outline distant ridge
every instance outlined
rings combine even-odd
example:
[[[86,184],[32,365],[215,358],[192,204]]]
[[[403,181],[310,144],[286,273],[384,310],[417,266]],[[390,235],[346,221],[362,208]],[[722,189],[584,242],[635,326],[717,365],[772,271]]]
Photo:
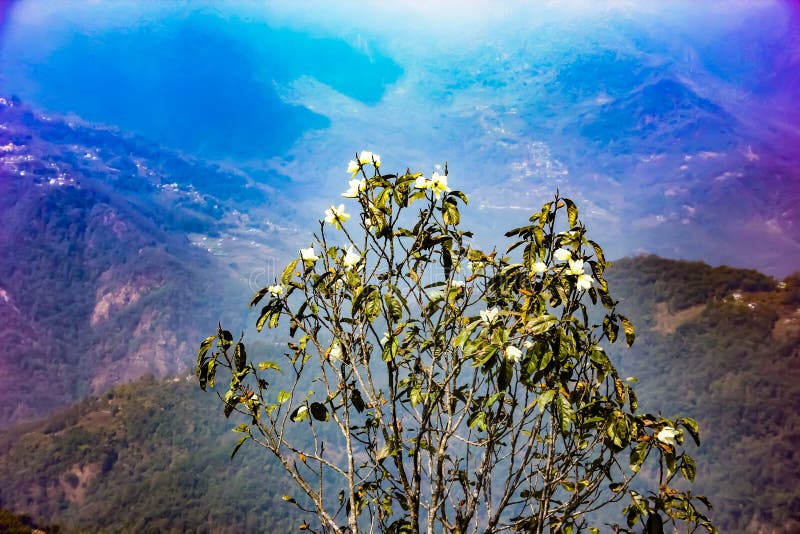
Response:
[[[0,99],[0,257],[0,334],[7,343],[0,356],[0,426],[42,415],[85,396],[150,373],[161,377],[184,372],[193,357],[195,341],[226,316],[239,321],[251,291],[247,286],[250,264],[279,247],[278,236],[248,231],[243,222],[253,209],[276,216],[287,213],[272,197],[270,185],[162,150],[142,139],[60,118],[38,114],[12,97]]]

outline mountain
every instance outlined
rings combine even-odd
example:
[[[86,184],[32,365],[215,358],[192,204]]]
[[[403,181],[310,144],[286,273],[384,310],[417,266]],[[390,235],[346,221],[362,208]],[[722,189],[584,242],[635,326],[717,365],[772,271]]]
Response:
[[[698,463],[698,475],[692,491],[708,496],[715,506],[711,515],[721,532],[790,533],[799,529],[800,505],[795,489],[800,482],[796,450],[800,422],[800,274],[779,282],[758,272],[644,256],[617,261],[606,276],[624,312],[637,323],[637,339],[632,349],[616,355],[622,373],[636,376],[640,410],[695,417],[701,424],[701,447],[688,447]],[[284,531],[303,522],[295,508],[280,499],[294,488],[266,452],[247,444],[231,462],[229,458],[236,435],[228,431],[238,422],[225,420],[213,395],[200,393],[192,377],[163,380],[148,379],[116,387],[102,396],[87,399],[48,418],[16,426],[0,434],[0,507],[28,514],[37,520],[90,531]]]
[[[8,343],[0,355],[0,426],[42,415],[86,396],[149,373],[164,376],[183,372],[192,361],[195,340],[212,330],[220,319],[241,317],[231,314],[252,291],[246,286],[254,274],[264,274],[264,259],[279,255],[280,240],[266,231],[255,231],[247,224],[251,216],[264,220],[285,218],[286,210],[272,200],[274,189],[241,173],[199,163],[138,138],[67,119],[37,114],[17,100],[0,98],[0,314],[0,334]]]

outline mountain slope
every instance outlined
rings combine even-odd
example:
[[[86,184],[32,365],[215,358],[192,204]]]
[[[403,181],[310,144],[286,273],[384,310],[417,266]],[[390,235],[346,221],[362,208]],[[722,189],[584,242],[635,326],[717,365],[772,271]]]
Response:
[[[195,339],[201,337],[252,293],[245,285],[255,266],[240,259],[246,253],[253,260],[274,252],[280,241],[264,232],[248,232],[248,217],[282,217],[286,212],[270,200],[274,191],[244,175],[193,162],[136,138],[60,119],[36,114],[17,101],[1,98],[0,103],[0,309],[0,335],[9,342],[0,355],[0,425],[37,416],[113,385],[153,373],[163,376],[182,372],[193,357]]]
[[[150,378],[128,385],[119,386],[100,397],[88,399],[39,422],[24,424],[0,435],[0,506],[28,513],[40,522],[45,518],[56,518],[65,528],[109,532],[286,532],[295,529],[301,522],[296,508],[282,500],[282,494],[293,493],[291,484],[278,470],[278,466],[253,446],[243,447],[234,460],[229,459],[236,438],[219,410],[206,409],[217,400],[198,390],[193,377],[160,381]]]
[[[694,417],[701,423],[702,446],[691,452],[699,466],[694,492],[707,495],[716,506],[711,516],[722,532],[789,533],[800,529],[800,470],[795,447],[800,430],[800,275],[780,282],[757,272],[644,256],[617,261],[606,275],[623,311],[637,323],[637,340],[632,349],[617,355],[621,372],[638,377],[637,391],[641,410]],[[88,399],[45,420],[21,425],[0,434],[0,506],[69,528],[118,531],[224,531],[285,531],[303,520],[280,496],[294,490],[266,452],[247,444],[232,462],[228,459],[236,436],[228,431],[237,421],[223,420],[217,399],[200,392],[192,378],[158,381],[150,379],[118,387],[98,398]],[[268,350],[255,344],[250,351]]]

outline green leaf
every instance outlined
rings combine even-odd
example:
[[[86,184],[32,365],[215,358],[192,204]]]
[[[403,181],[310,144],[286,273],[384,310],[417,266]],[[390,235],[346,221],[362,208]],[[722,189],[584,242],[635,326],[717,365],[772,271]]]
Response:
[[[606,262],[602,248],[595,242],[589,239],[588,242],[592,247],[594,251],[596,257],[598,261],[601,265],[605,265]]]
[[[258,332],[261,332],[265,324],[269,317],[269,311],[267,307],[264,307],[256,323],[256,328]]]
[[[699,424],[694,419],[686,417],[678,418],[678,423],[685,427],[693,439],[697,446],[700,446]]]
[[[372,322],[378,317],[380,316],[381,310],[381,300],[380,291],[376,288],[374,288],[367,297],[364,307],[364,313],[368,321]]]
[[[421,388],[418,384],[411,389],[409,393],[409,397],[412,407],[416,407],[417,404],[423,400],[421,392]]]
[[[455,190],[448,193],[452,196],[458,197],[460,199],[465,203],[463,204],[468,204],[468,199],[467,195],[460,191],[456,190]]]
[[[198,379],[201,390],[205,391],[208,379],[208,365],[210,360],[206,360],[201,363],[199,368]]]
[[[568,221],[569,225],[571,228],[576,226],[578,222],[578,208],[572,200],[564,198],[563,200],[567,207]]]
[[[460,221],[460,216],[455,199],[451,198],[446,198],[443,203],[442,210],[443,220],[445,224],[450,225],[458,225]]]
[[[486,431],[486,416],[485,412],[481,411],[475,411],[470,417],[468,421],[468,426],[477,430],[482,431]]]
[[[215,382],[216,367],[217,359],[213,358],[207,362],[207,382],[209,387],[213,389]]]
[[[526,324],[526,328],[530,335],[537,335],[545,333],[558,324],[558,318],[550,314],[546,314],[541,316],[540,316],[533,319]]]
[[[562,432],[567,433],[574,420],[575,413],[569,401],[564,397],[558,394],[556,403],[560,423]]]
[[[196,369],[196,375],[199,379],[201,370],[201,366],[206,355],[213,343],[217,336],[207,336],[201,343],[198,353]]]
[[[374,286],[370,285],[365,287],[360,287],[356,290],[355,295],[352,301],[352,313],[354,317],[360,312],[366,298],[373,290]]]
[[[680,471],[683,477],[693,483],[696,473],[696,465],[693,459],[688,455],[684,454],[682,457],[682,463],[681,461]]]
[[[535,226],[532,231],[535,242],[537,246],[537,250],[544,246],[545,240],[545,236],[544,232],[541,227]]]
[[[258,363],[258,369],[261,371],[265,371],[269,369],[273,369],[282,372],[282,371],[279,366],[275,362],[269,361],[263,361]]]
[[[636,447],[631,451],[630,456],[630,467],[633,472],[638,472],[641,466],[646,458],[649,451],[650,446],[648,442],[644,441],[639,443],[638,443]]]
[[[505,392],[501,391],[493,394],[484,402],[484,407],[489,408],[499,400],[503,398],[505,396]]]
[[[283,390],[280,390],[277,396],[277,402],[281,404],[286,402],[287,401],[291,398],[291,393]]]
[[[237,372],[241,372],[244,368],[246,364],[247,357],[245,347],[243,343],[239,342],[236,346],[234,350],[234,361],[235,367]]]
[[[604,368],[611,363],[608,357],[604,350],[599,346],[595,346],[589,355],[591,361],[595,363]]]
[[[557,391],[550,389],[543,392],[537,399],[536,403],[538,408],[540,412],[544,412],[547,406],[553,399]]]
[[[249,303],[249,307],[252,307],[262,300],[264,296],[268,293],[269,289],[268,287],[263,287],[254,295]]]
[[[232,460],[242,445],[246,440],[251,438],[248,436],[242,436],[238,441],[231,454],[231,458]]]
[[[294,274],[294,272],[300,260],[299,258],[290,262],[285,268],[282,273],[281,278],[281,283],[285,285],[289,284]]]
[[[632,388],[628,388],[629,400],[629,404],[631,412],[635,413],[638,408],[638,398],[635,392]]]
[[[620,315],[620,319],[622,323],[625,334],[627,347],[631,347],[635,340],[635,330],[633,325],[631,321],[626,317]]]
[[[398,300],[394,298],[391,294],[387,293],[384,297],[384,301],[389,312],[391,319],[395,321],[399,321],[403,315],[402,311],[402,307]]]
[[[479,321],[474,321],[462,329],[457,335],[452,342],[454,347],[458,348],[462,348],[466,342],[472,334],[479,323]]]
[[[701,502],[710,510],[714,509],[713,508],[712,504],[709,499],[705,496],[701,495],[697,495],[696,498]]]
[[[667,476],[669,476],[676,471],[676,458],[674,452],[667,452],[663,455],[667,469]]]
[[[603,320],[603,329],[605,334],[610,342],[613,343],[616,341],[619,328],[618,324],[611,318],[613,317],[606,315]]]
[[[358,413],[362,413],[365,409],[366,405],[359,390],[355,388],[352,392],[351,397],[352,403]]]
[[[510,384],[513,376],[514,365],[510,360],[504,359],[501,364],[498,375],[498,387],[501,392],[506,390]]]
[[[386,443],[376,454],[376,458],[375,458],[377,462],[381,462],[387,458],[391,454],[391,450],[390,446]]]
[[[219,345],[222,350],[227,350],[232,345],[233,337],[232,332],[218,328],[218,334],[217,336],[219,340]]]
[[[305,405],[301,405],[296,408],[290,415],[290,419],[295,422],[300,422],[308,418],[309,414],[309,408]]]
[[[233,411],[235,407],[239,402],[239,398],[235,390],[231,388],[226,394],[224,398],[224,414],[227,419]]]
[[[552,359],[553,352],[548,350],[542,356],[540,362],[539,360],[538,369],[540,371],[544,371],[550,363]]]
[[[319,421],[327,422],[330,418],[327,408],[321,403],[317,402],[311,402],[309,409],[313,418]]]
[[[388,341],[384,344],[382,352],[382,360],[386,362],[394,361],[399,349],[399,341],[396,336],[390,336]]]

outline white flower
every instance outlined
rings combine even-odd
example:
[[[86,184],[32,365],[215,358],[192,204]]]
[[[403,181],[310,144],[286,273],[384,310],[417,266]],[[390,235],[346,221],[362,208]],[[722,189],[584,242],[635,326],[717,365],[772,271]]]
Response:
[[[577,276],[577,287],[581,290],[587,290],[592,287],[593,281],[592,276],[584,273],[585,265],[584,260],[580,259],[573,260],[570,258],[568,260],[569,266],[565,274]],[[564,250],[563,248],[558,250]]]
[[[278,296],[282,295],[285,291],[285,286],[281,284],[276,284],[278,285],[272,285],[267,288],[269,293],[274,296]]]
[[[382,347],[386,346],[386,344],[391,340],[390,335],[388,332],[384,332],[379,342]]]
[[[350,246],[346,252],[342,260],[343,265],[347,268],[353,268],[361,259],[361,255],[353,251],[353,246]]]
[[[681,432],[670,426],[666,426],[660,430],[656,436],[657,439],[663,443],[673,446],[676,446],[676,440],[675,438],[681,435]]]
[[[348,164],[347,171],[349,173],[354,177],[359,171],[361,167],[358,162],[354,161],[355,160],[350,160]]]
[[[439,175],[439,172],[434,172],[429,183],[429,188],[433,190],[438,200],[442,192],[450,192],[451,190],[448,186],[448,177],[444,175]]]
[[[351,216],[345,212],[344,204],[340,204],[338,207],[330,206],[330,208],[325,211],[325,222],[332,225],[337,229],[341,229],[341,223],[345,222],[350,219]]]
[[[451,287],[454,288],[463,288],[465,285],[465,281],[461,280],[455,280],[451,281]]]
[[[313,246],[305,249],[300,249],[300,258],[305,262],[312,262],[310,263],[316,262],[319,258],[315,253]]]
[[[338,340],[334,340],[328,351],[328,355],[331,360],[337,361],[342,361],[342,348],[340,343]]]
[[[349,181],[349,186],[348,190],[344,192],[341,196],[347,198],[357,198],[359,193],[364,191],[366,188],[366,179],[354,179]]]
[[[517,362],[521,360],[522,356],[522,353],[520,349],[512,345],[505,348],[505,355],[507,359],[513,362]]]
[[[442,192],[450,192],[451,190],[448,186],[448,177],[444,175],[441,175],[437,172],[433,172],[431,179],[428,179],[423,176],[419,176],[415,181],[415,187],[419,189],[430,189],[434,192],[437,199],[440,198]]]
[[[571,252],[568,250],[564,248],[559,248],[554,252],[554,256],[557,260],[562,261],[567,261],[571,259]]]
[[[584,262],[581,258],[576,260],[568,259],[569,267],[566,272],[567,274],[579,276],[584,273]]]
[[[533,266],[533,271],[536,273],[544,273],[547,269],[547,267],[545,263],[541,262],[535,262]]]
[[[379,155],[368,151],[362,151],[359,157],[359,161],[362,165],[369,164],[374,164],[375,168],[380,167],[381,160]]]
[[[578,289],[587,290],[592,287],[593,279],[591,275],[585,274],[578,275],[577,284]]]
[[[488,310],[484,310],[480,311],[480,315],[482,320],[488,325],[492,324],[498,316],[499,312],[498,308],[494,307],[494,308]]]

